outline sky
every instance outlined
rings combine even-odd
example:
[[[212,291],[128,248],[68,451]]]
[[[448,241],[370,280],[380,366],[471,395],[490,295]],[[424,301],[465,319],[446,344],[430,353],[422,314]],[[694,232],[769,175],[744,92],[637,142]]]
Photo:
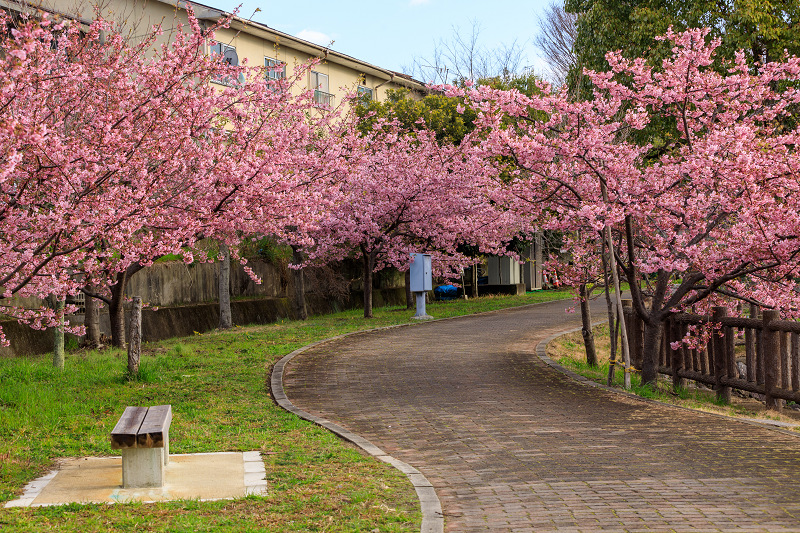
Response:
[[[544,73],[544,64],[533,44],[538,25],[538,17],[550,0],[495,0],[491,1],[465,0],[378,0],[374,1],[332,0],[326,2],[314,0],[200,0],[200,3],[230,12],[241,4],[239,16],[252,19],[278,30],[321,45],[327,45],[333,40],[332,49],[386,69],[402,72],[413,63],[415,57],[430,58],[436,42],[440,39],[450,39],[454,27],[468,34],[475,20],[481,27],[479,43],[487,49],[496,49],[502,44],[509,45],[515,41],[523,48],[526,58],[523,65],[532,67],[535,73]]]

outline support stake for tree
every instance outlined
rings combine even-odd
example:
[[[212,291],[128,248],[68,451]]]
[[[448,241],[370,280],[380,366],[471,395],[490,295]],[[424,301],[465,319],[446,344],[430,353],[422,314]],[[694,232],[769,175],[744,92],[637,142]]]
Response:
[[[219,329],[228,329],[232,327],[232,318],[230,296],[230,254],[229,247],[224,243],[220,243],[220,265],[219,286],[218,290],[219,294],[219,306],[220,316]]]
[[[129,379],[134,379],[138,377],[141,351],[141,332],[142,302],[141,297],[136,296],[132,298],[132,306],[130,316],[130,339],[128,345],[128,373]]]
[[[55,300],[54,306],[57,324],[54,330],[54,341],[53,362],[53,366],[60,370],[64,370],[65,360],[64,331],[64,317],[65,301],[60,298]]]
[[[624,389],[630,389],[631,385],[630,350],[626,325],[626,322],[622,305],[622,301],[619,278],[611,231],[610,227],[606,226],[606,231],[607,245],[609,250],[610,266],[616,294],[617,316],[617,320],[621,330],[620,338],[621,337],[623,361],[624,373]]]

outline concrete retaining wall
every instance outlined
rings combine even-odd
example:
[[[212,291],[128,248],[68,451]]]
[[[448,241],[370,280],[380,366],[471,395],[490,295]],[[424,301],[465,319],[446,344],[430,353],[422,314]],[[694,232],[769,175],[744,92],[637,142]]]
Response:
[[[147,304],[155,306],[171,306],[192,303],[209,302],[218,299],[219,262],[187,264],[179,262],[168,263],[157,263],[134,274],[129,281],[126,292],[128,296],[140,296]],[[251,279],[240,264],[234,262],[231,266],[230,286],[232,298],[243,297],[259,297],[278,298],[287,296],[289,277],[287,270],[262,261],[251,261],[247,263],[261,279],[260,285]]]
[[[143,340],[150,341],[208,331],[217,328],[219,320],[218,297],[219,263],[199,263],[187,265],[179,262],[155,264],[133,275],[127,287],[127,296],[140,296],[147,307],[143,311]],[[231,289],[233,322],[238,325],[271,323],[282,318],[293,318],[290,297],[293,293],[292,274],[286,266],[278,266],[259,260],[251,260],[247,265],[262,279],[260,284],[253,281],[238,262],[231,265]],[[322,285],[330,282],[330,278],[306,275],[306,300],[310,314],[323,314],[346,309],[361,307],[363,295],[360,265],[355,262],[342,262],[335,267],[342,276],[346,296],[332,297],[330,288]],[[35,330],[12,321],[1,321],[0,325],[11,343],[9,347],[0,347],[0,357],[28,354],[46,353],[53,350],[53,330]],[[392,269],[376,274],[373,301],[375,307],[404,304],[404,275]],[[101,311],[101,331],[110,336],[110,325],[106,308]],[[69,316],[70,323],[83,324],[83,315]],[[78,339],[73,336],[68,336],[75,343]],[[26,302],[32,307],[36,302]]]
[[[143,341],[150,342],[174,337],[191,335],[195,332],[205,332],[217,328],[219,323],[219,309],[218,302],[146,309],[142,311]],[[294,318],[291,303],[288,298],[262,298],[264,299],[238,300],[231,303],[233,321],[235,325],[266,324],[286,318]],[[14,321],[1,321],[0,325],[11,343],[10,347],[0,347],[0,357],[48,353],[53,350],[53,330],[35,330]],[[311,295],[307,297],[308,310],[310,314],[325,314],[346,309],[361,307],[363,295],[362,291],[352,291],[349,301],[338,301]],[[374,307],[405,304],[405,288],[376,289],[373,294]],[[102,330],[109,331],[107,314],[101,317]],[[70,334],[68,338],[79,340]]]

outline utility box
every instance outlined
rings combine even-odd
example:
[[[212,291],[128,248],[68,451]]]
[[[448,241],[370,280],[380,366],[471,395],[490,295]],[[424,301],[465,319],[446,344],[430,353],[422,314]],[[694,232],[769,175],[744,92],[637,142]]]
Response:
[[[510,257],[504,256],[489,256],[488,261],[488,281],[489,285],[512,285],[521,283],[521,270],[520,265],[517,261]]]
[[[424,292],[432,290],[432,260],[430,254],[412,253],[410,255],[412,259],[410,266],[410,292]]]

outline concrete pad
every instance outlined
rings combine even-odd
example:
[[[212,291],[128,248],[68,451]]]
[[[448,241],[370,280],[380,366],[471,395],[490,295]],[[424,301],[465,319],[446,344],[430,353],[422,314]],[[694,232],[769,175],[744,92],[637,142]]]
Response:
[[[166,469],[164,487],[128,489],[122,487],[122,457],[64,459],[58,469],[28,484],[21,498],[7,503],[7,507],[45,506],[72,503],[99,503],[152,502],[185,499],[212,500],[241,498],[251,494],[263,495],[267,492],[264,465],[259,452],[228,452],[179,455],[172,454]]]

